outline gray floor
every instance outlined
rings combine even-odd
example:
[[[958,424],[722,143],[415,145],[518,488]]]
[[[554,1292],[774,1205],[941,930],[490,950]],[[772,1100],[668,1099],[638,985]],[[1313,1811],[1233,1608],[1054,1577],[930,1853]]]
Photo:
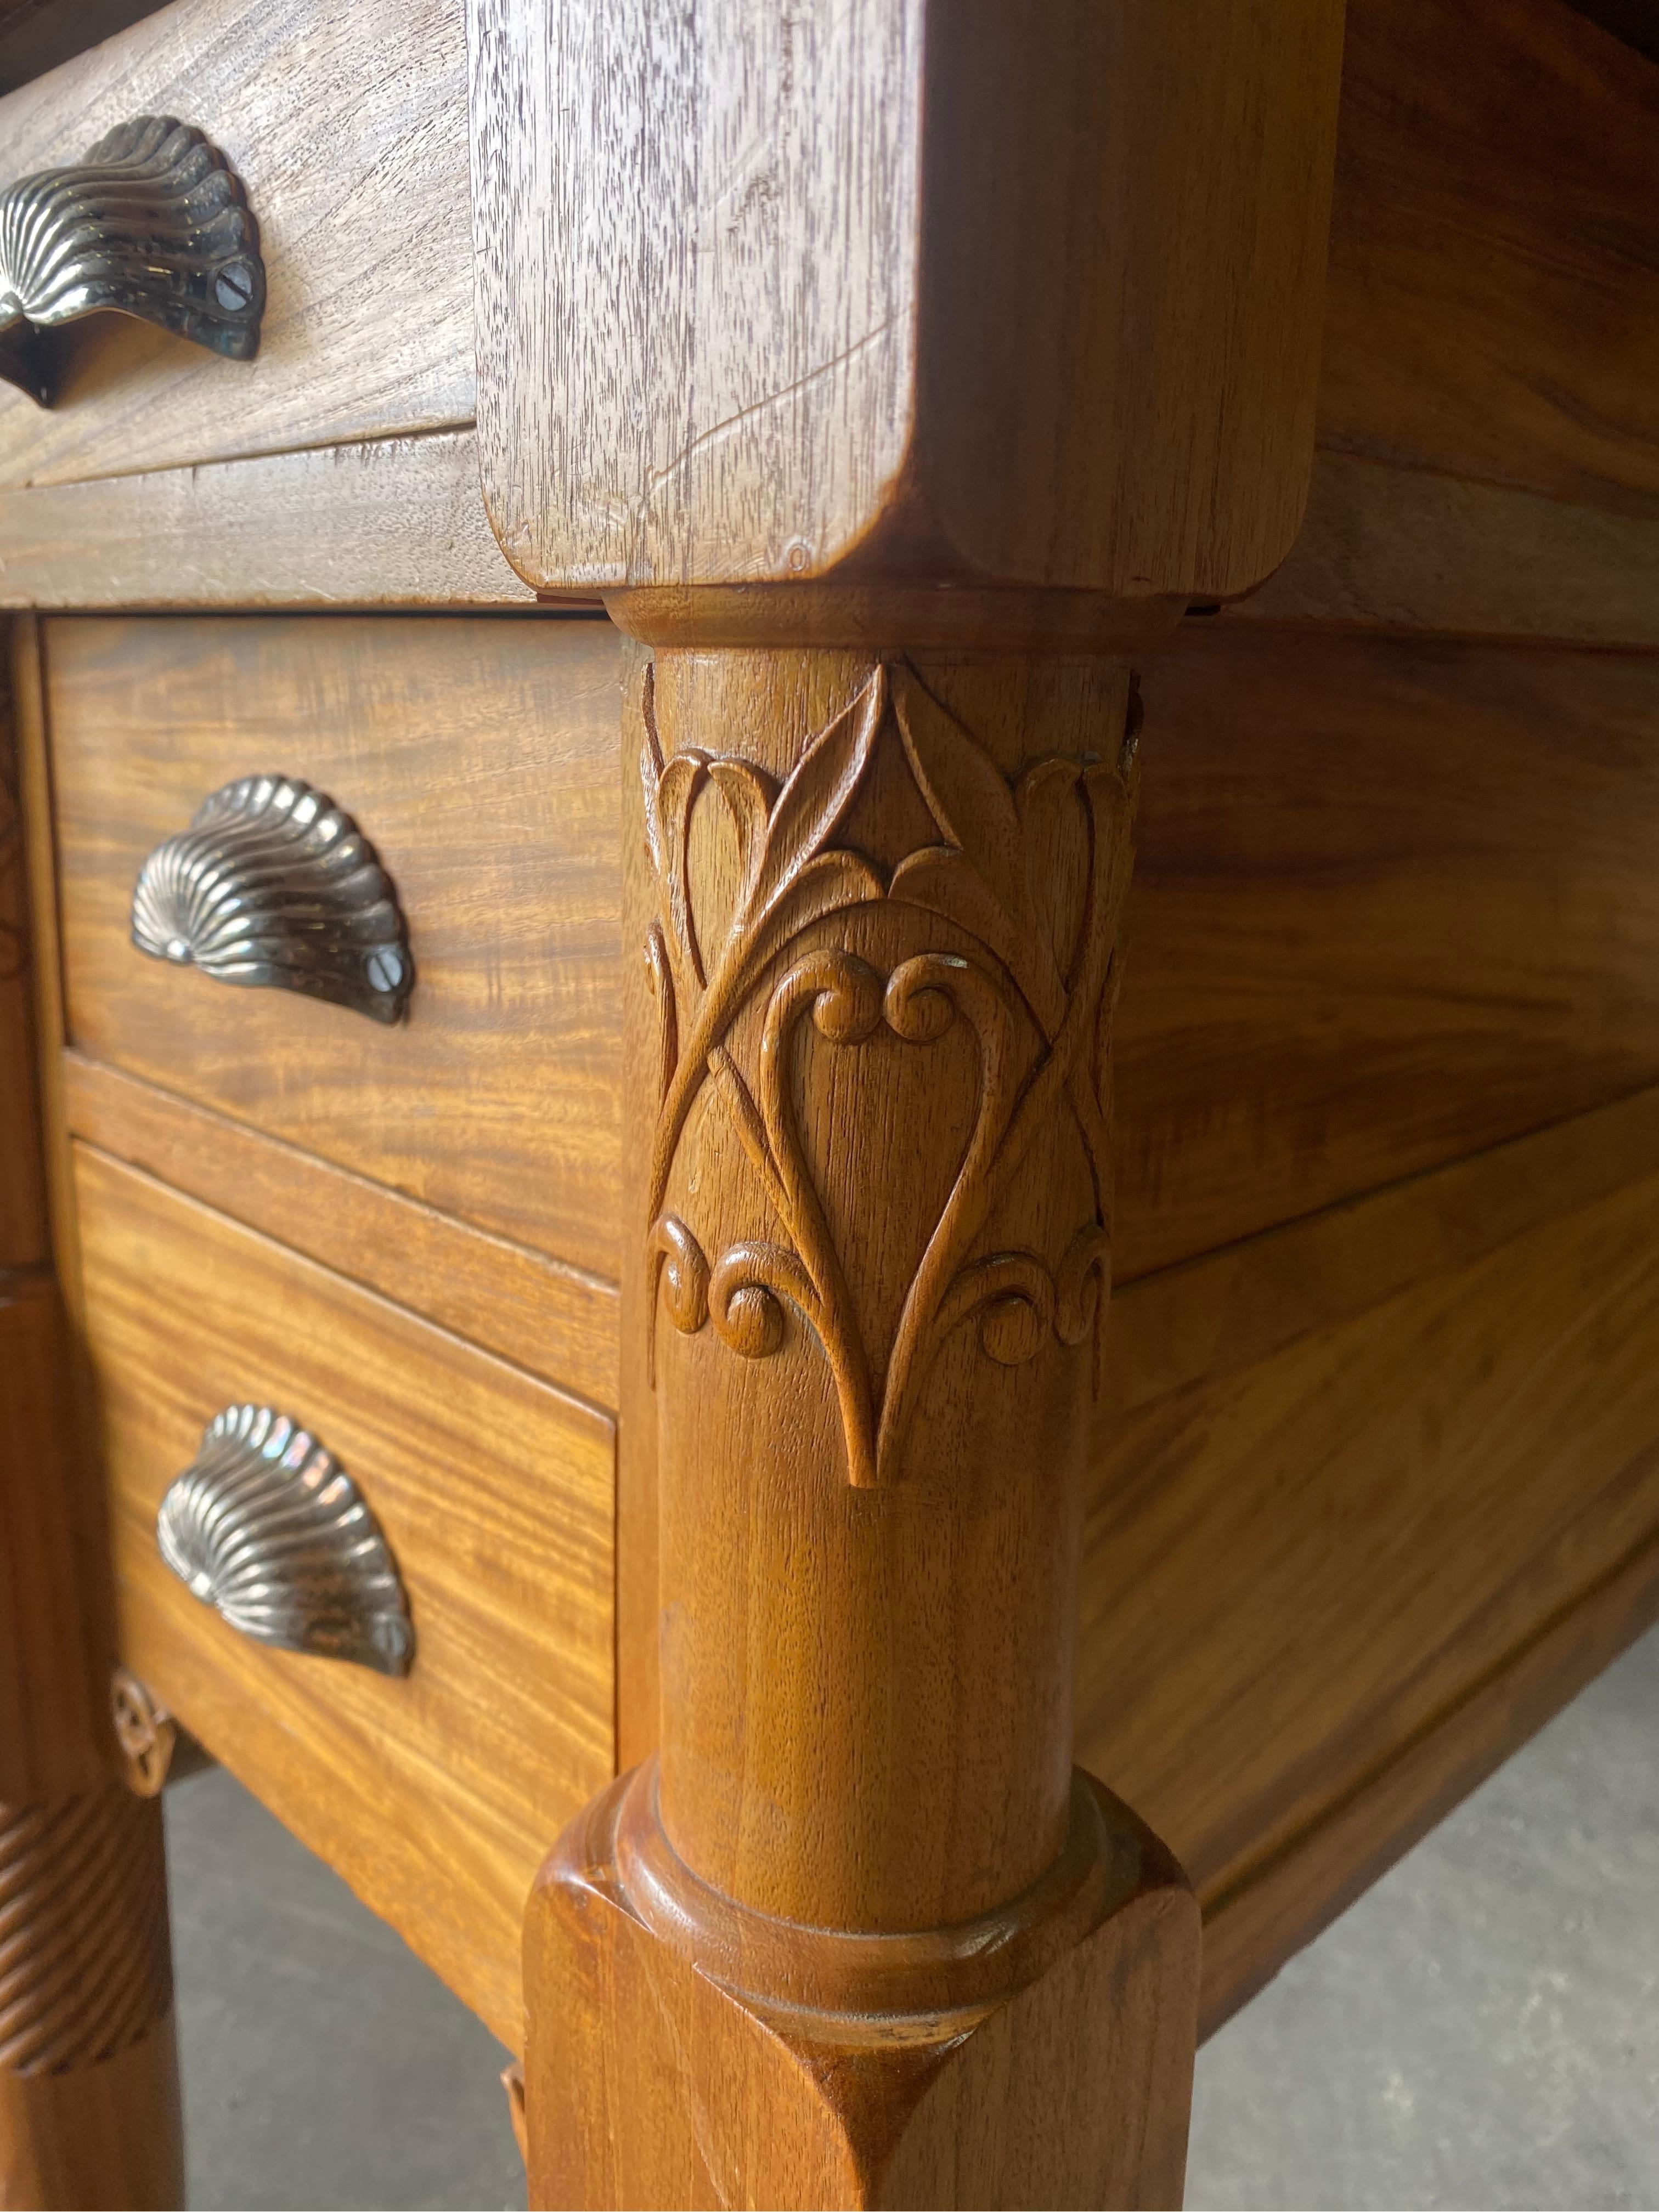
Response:
[[[1295,1962],[1200,2054],[1188,2197],[1193,2207],[1659,2207],[1659,1632],[1617,1665]],[[192,2203],[199,2207],[497,2207],[523,2203],[523,2175],[505,2118],[499,2046],[380,1923],[222,1771],[179,1784],[167,1797]]]

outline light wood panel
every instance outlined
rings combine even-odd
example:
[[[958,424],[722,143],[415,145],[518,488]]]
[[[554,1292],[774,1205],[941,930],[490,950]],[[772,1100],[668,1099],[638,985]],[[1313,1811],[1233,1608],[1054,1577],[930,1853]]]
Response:
[[[601,624],[394,623],[61,624],[53,668],[73,1018],[83,1048],[506,1236],[609,1273],[614,1269],[619,1072],[613,638]],[[1659,1078],[1659,905],[1654,896],[1658,775],[1648,735],[1659,712],[1659,661],[1649,656],[1239,631],[1194,623],[1146,670],[1147,778],[1119,1018],[1117,1269],[1122,1281],[1631,1092]],[[257,766],[310,710],[289,639],[342,704],[307,726],[304,750],[380,842],[420,935],[435,897],[453,912],[452,974],[426,964],[430,989],[465,992],[440,1063],[441,1127],[397,1115],[420,1024],[404,1038],[274,993],[236,994],[145,961],[126,944],[125,896],[144,853],[231,769]],[[540,1010],[515,1026],[488,1001],[484,923],[466,896],[448,825],[470,805],[514,842],[526,901],[554,919],[544,939],[507,911]],[[454,773],[463,726],[508,763],[482,786]],[[545,823],[548,875],[519,826]],[[222,733],[240,722],[253,739],[232,757]],[[444,801],[416,785],[436,760]],[[479,1098],[496,1099],[485,1155]],[[295,1067],[335,1074],[307,1089]]]
[[[471,0],[482,453],[490,515],[519,573],[548,589],[819,577],[852,557],[868,573],[1085,587],[1127,601],[1246,589],[1283,557],[1306,492],[1341,29],[1338,0],[1264,11],[1241,0],[1075,0],[1045,9],[1039,32],[994,0],[920,0],[870,11],[816,3],[786,13],[708,0],[665,25],[647,3],[550,8],[544,0]]]
[[[1619,1194],[1659,1166],[1659,1090],[1648,1090],[1430,1173],[1301,1218],[1124,1286],[1105,1347],[1106,1398],[1120,1413],[1253,1365],[1312,1331],[1356,1318],[1426,1278],[1469,1265],[1540,1224]]]
[[[1659,520],[1571,502],[1504,484],[1488,484],[1322,449],[1316,453],[1304,525],[1286,561],[1260,592],[1223,610],[1222,623],[1329,623],[1475,637],[1554,639],[1597,646],[1659,647]]]
[[[1611,40],[1550,0],[1350,0],[1316,460],[1306,520],[1283,568],[1225,619],[1351,623],[1450,634],[1553,637],[1607,644],[1659,644],[1659,526],[1651,326],[1637,304],[1655,282],[1652,200],[1626,189],[1659,158],[1659,125],[1650,76]],[[0,494],[0,599],[11,605],[513,604],[531,596],[495,547],[479,498],[475,440],[459,433],[276,456],[229,469],[155,471],[107,483]],[[1462,99],[1467,56],[1482,56],[1481,96]]]
[[[476,435],[469,430],[336,447],[0,494],[0,605],[70,608],[533,606],[535,597],[503,556],[481,505]],[[1659,531],[1649,520],[1324,450],[1316,453],[1305,520],[1286,560],[1258,592],[1227,606],[1224,621],[1351,624],[1455,635],[1551,638],[1603,645],[1659,646]]]
[[[1453,633],[1556,636],[1610,643],[1655,643],[1659,603],[1659,219],[1650,181],[1659,166],[1659,74],[1556,0],[1349,0],[1315,465],[1307,523],[1285,567],[1238,617],[1342,621]]]
[[[0,394],[0,486],[63,482],[471,421],[474,386],[464,37],[458,0],[357,0],[346,10],[318,0],[173,0],[173,4],[0,100],[8,178],[80,160],[110,126],[137,112],[175,113],[194,123],[219,145],[244,184],[258,226],[269,289],[258,355],[252,364],[230,362],[126,318],[102,315],[76,327],[70,369],[50,413],[8,385]]]
[[[1454,1703],[1336,1797],[1324,1817],[1213,1899],[1206,1920],[1202,2034],[1213,2031],[1403,1853],[1659,1618],[1659,1540],[1638,1545],[1607,1577],[1587,1591],[1575,1591],[1531,1639],[1510,1652]]]
[[[534,597],[510,568],[489,527],[479,492],[476,439],[471,430],[383,439],[186,469],[164,469],[90,482],[0,492],[0,605],[46,608],[428,605],[530,605]]]
[[[618,1293],[615,1285],[499,1237],[491,1237],[307,1154],[71,1051],[66,1057],[64,1077],[70,1127],[100,1149],[236,1218],[603,1407],[617,1405]]]
[[[1659,709],[1659,663],[1648,657],[1230,632],[1194,623],[1146,670],[1147,779],[1119,1030],[1117,1267],[1122,1280],[1581,1110],[1659,1077],[1659,945],[1648,732]],[[532,785],[580,877],[577,926],[550,933],[547,982],[586,1026],[526,1075],[537,1037],[506,1037],[495,1079],[523,1113],[566,1117],[538,1123],[533,1171],[505,1182],[474,1159],[476,1117],[447,1158],[400,1160],[391,1079],[378,1114],[362,1114],[344,1075],[325,1114],[293,1085],[294,1040],[353,1046],[360,1073],[389,1042],[366,1024],[270,993],[234,994],[143,961],[125,942],[125,894],[143,854],[228,767],[222,728],[237,720],[284,743],[301,706],[283,623],[61,625],[53,683],[64,708],[58,767],[66,868],[90,834],[99,840],[96,914],[70,889],[72,984],[82,945],[96,1007],[77,1034],[157,1080],[392,1182],[515,1239],[557,1243],[553,1193],[579,1182],[589,1262],[611,1266],[618,1061],[614,976],[612,640],[599,624],[303,624],[296,634],[341,696],[425,763],[462,714],[494,743],[518,720],[582,720],[542,769],[528,729],[501,820]],[[417,818],[401,757],[374,772],[371,830],[391,803],[423,859],[445,832]],[[328,747],[337,797],[348,796],[327,717],[305,739]],[[272,1024],[290,1043],[285,1067],[268,1062]],[[129,734],[107,762],[103,749],[115,720]],[[564,1376],[594,1396],[592,1366]],[[417,948],[427,899],[410,896]],[[131,677],[143,665],[155,671],[154,696]],[[202,757],[181,770],[192,726]]]
[[[48,1256],[48,1231],[40,1150],[27,880],[25,864],[27,836],[22,809],[21,766],[9,685],[0,674],[0,1129],[7,1134],[0,1147],[0,1281],[9,1269],[34,1267]]]
[[[1125,1280],[1659,1081],[1659,659],[1651,656],[1233,630],[1222,620],[1146,663],[1144,809],[1118,1024],[1116,1272]]]
[[[1114,1300],[1110,1395],[1094,1437],[1079,1626],[1079,1758],[1146,1811],[1184,1861],[1208,1909],[1246,1910],[1240,1899],[1352,1801],[1352,1820],[1374,1854],[1409,1834],[1412,1796],[1370,1783],[1659,1532],[1659,1112],[1654,1100],[1528,1139],[1333,1218],[1322,1268],[1310,1275],[1308,1225],[1275,1231],[1247,1255],[1219,1254]],[[1261,1305],[1303,1317],[1245,1365],[1231,1352],[1235,1316]],[[1623,1164],[1619,1188],[1549,1178],[1571,1141]],[[1396,1286],[1386,1255],[1373,1280],[1374,1303],[1352,1278],[1377,1257],[1416,1242],[1415,1279]],[[1354,1844],[1331,1853],[1326,1890],[1309,1874],[1310,1923],[1353,1864]],[[1171,1373],[1164,1340],[1178,1307],[1195,1352]],[[1486,1737],[1492,1761],[1516,1738],[1498,1727]],[[1135,1382],[1146,1366],[1166,1384],[1150,1394]]]
[[[519,1934],[525,1895],[549,1838],[612,1771],[612,1429],[607,1421],[519,1372],[140,1174],[76,1146],[87,1322],[112,1505],[124,1656],[158,1698],[389,1921],[506,2041],[520,2035]],[[155,1508],[216,1412],[240,1401],[270,1404],[310,1426],[358,1482],[383,1528],[409,1593],[417,1654],[407,1680],[254,1644],[197,1600],[161,1561],[155,1538]]]
[[[57,620],[47,627],[47,657],[70,1040],[86,1052],[485,1228],[605,1276],[615,1277],[619,956],[617,644],[604,623],[550,617],[536,623],[458,619]],[[233,988],[139,953],[130,942],[131,890],[147,853],[188,823],[200,799],[236,775],[276,769],[306,777],[353,814],[392,876],[408,921],[417,979],[407,1022],[396,1029],[280,990]]]
[[[1659,73],[1555,0],[1349,0],[1331,237],[1319,434],[1322,447],[1403,465],[1515,486],[1611,513],[1659,520],[1659,235],[1651,180],[1659,155]]]

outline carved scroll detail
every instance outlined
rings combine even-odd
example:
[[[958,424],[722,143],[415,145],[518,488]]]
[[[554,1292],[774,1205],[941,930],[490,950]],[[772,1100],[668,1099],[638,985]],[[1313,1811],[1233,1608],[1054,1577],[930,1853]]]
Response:
[[[117,1667],[111,1681],[111,1717],[117,1741],[124,1758],[127,1786],[140,1798],[156,1798],[165,1787],[177,1744],[178,1725],[170,1713],[159,1705],[143,1682],[126,1667]]]
[[[911,667],[882,664],[842,713],[812,738],[781,789],[751,762],[685,748],[664,760],[647,672],[641,775],[659,908],[645,954],[661,1018],[663,1079],[649,1179],[647,1278],[651,1370],[661,1285],[670,1321],[689,1335],[708,1324],[739,1356],[763,1359],[781,1347],[787,1308],[817,1337],[835,1381],[852,1484],[869,1487],[896,1480],[921,1382],[945,1337],[971,1320],[988,1358],[1011,1367],[1033,1358],[1051,1333],[1067,1346],[1096,1337],[1109,1268],[1109,1170],[1101,1032],[1117,921],[1128,876],[1133,735],[1111,760],[1043,758],[1012,785],[983,746],[933,698]],[[904,1045],[932,1046],[958,1024],[972,1036],[976,1075],[972,1126],[945,1203],[908,1284],[884,1367],[861,1334],[848,1282],[799,1127],[791,1072],[798,1033],[806,1023],[828,1048],[856,1050],[886,1033]],[[690,1113],[710,1083],[789,1243],[744,1238],[710,1261],[692,1227],[665,1202]],[[1025,1248],[975,1256],[974,1249],[1039,1131],[1056,1112],[1073,1117],[1093,1178],[1094,1209],[1056,1262]],[[846,841],[848,818],[883,744],[897,745],[937,836],[884,869]],[[912,953],[886,969],[836,945],[790,952],[814,927],[856,908],[902,907],[943,919],[975,949]],[[1062,957],[1044,908],[1044,844],[1032,825],[1057,803],[1080,803],[1087,830],[1087,878],[1081,916]],[[712,793],[735,832],[738,887],[723,931],[699,911],[690,860],[693,814]],[[740,1015],[763,992],[759,1048],[750,1076],[739,1066],[732,1036]]]
[[[171,2006],[172,1984],[160,1808],[114,1784],[41,1806],[0,1807],[0,2069],[27,2075],[56,2073],[96,2064],[137,2041]]]

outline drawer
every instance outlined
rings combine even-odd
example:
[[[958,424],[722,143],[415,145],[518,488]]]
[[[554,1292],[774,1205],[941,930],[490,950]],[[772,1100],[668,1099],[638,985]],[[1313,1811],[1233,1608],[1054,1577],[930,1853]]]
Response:
[[[305,1842],[325,1858],[510,2045],[520,2039],[519,1958],[522,1905],[536,1867],[566,1821],[613,1771],[613,1431],[606,1420],[508,1366],[148,1177],[79,1144],[74,1148],[86,1319],[109,1491],[122,1656],[161,1699]],[[195,1596],[161,1559],[155,1530],[159,1502],[221,1409],[249,1401],[301,1421],[356,1481],[402,1575],[416,1643],[406,1678],[254,1642]]]
[[[68,1040],[84,1052],[483,1228],[611,1279],[617,1273],[619,885],[617,640],[602,620],[535,617],[58,618],[46,627],[46,698],[52,752]],[[416,979],[405,1021],[395,1026],[277,988],[240,988],[137,951],[130,937],[133,886],[148,854],[189,823],[201,799],[236,778],[274,770],[307,780],[346,809],[376,849],[405,915]]]
[[[0,100],[0,182],[80,161],[112,126],[143,113],[172,114],[203,131],[240,179],[257,222],[268,290],[256,358],[231,362],[125,316],[101,313],[67,329],[55,406],[48,413],[10,386],[0,386],[0,487],[76,479],[469,422],[475,408],[465,39],[460,0],[354,0],[349,9],[315,0],[179,0]]]

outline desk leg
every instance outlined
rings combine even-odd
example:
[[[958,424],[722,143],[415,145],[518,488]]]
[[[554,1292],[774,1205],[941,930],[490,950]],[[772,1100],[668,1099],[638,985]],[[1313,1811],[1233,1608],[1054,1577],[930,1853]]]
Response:
[[[41,1805],[0,1807],[0,2204],[7,2208],[169,2207],[182,2203],[181,2120],[173,2026],[160,1802],[137,1800],[117,1781]]]
[[[36,928],[31,932],[23,890],[21,789],[7,720],[0,714],[0,2208],[173,2207],[183,2200],[183,2166],[161,1806],[127,1788],[109,1705],[109,1604],[97,1581],[106,1547],[83,1453],[73,1442],[68,1330],[49,1248],[28,950],[42,946],[41,1004],[56,998],[50,953],[51,885],[37,882]],[[38,672],[26,629],[12,663],[15,712],[38,726]]]
[[[1199,1916],[1180,1869],[1136,1817],[1072,1765],[1072,1674],[1085,1447],[1109,1268],[1109,1035],[1117,920],[1131,866],[1137,708],[1127,665],[1110,656],[706,643],[676,608],[672,635],[637,657],[623,727],[635,1047],[652,1069],[650,1128],[629,1162],[643,1389],[623,1417],[653,1424],[659,1497],[660,1745],[567,1832],[531,1899],[526,1946],[531,2201],[540,2205],[1171,2204],[1181,2199],[1195,2028]]]

